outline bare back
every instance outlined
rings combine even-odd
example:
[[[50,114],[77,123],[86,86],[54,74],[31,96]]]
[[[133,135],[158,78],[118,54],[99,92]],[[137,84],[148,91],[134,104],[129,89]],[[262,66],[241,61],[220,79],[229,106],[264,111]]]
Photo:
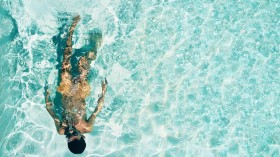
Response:
[[[98,100],[98,104],[91,116],[87,120],[86,109],[86,104],[85,100],[87,96],[89,96],[91,88],[90,87],[87,80],[87,76],[89,72],[90,67],[90,63],[96,58],[96,53],[94,49],[88,52],[83,56],[79,60],[78,68],[80,75],[74,78],[71,73],[72,66],[70,60],[72,53],[72,38],[74,30],[76,26],[81,17],[77,16],[73,18],[73,22],[69,30],[68,37],[64,51],[63,59],[60,76],[62,80],[56,90],[62,95],[62,105],[63,111],[61,120],[56,116],[52,109],[53,105],[50,100],[48,90],[46,93],[46,106],[48,111],[55,121],[57,129],[60,134],[64,134],[65,128],[74,126],[78,130],[82,133],[90,132],[97,114],[99,113],[103,105],[106,90],[106,86],[107,82],[105,77],[104,83],[103,81],[101,85],[102,87],[102,95]],[[100,34],[98,40],[96,40],[96,44],[103,38]]]

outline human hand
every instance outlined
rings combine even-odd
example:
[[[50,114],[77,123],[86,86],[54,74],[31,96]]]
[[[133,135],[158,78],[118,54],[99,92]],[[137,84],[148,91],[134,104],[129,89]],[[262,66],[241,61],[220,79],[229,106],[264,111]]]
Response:
[[[76,15],[75,17],[74,15],[73,21],[77,22],[80,21],[81,17],[80,19],[80,15]]]
[[[103,80],[101,84],[102,88],[102,95],[104,96],[107,89],[107,85],[108,83],[106,78],[105,76],[104,82]]]
[[[45,96],[46,108],[49,109],[53,106],[53,105],[49,98],[50,98],[50,93],[47,85],[46,84],[44,88],[45,90]]]

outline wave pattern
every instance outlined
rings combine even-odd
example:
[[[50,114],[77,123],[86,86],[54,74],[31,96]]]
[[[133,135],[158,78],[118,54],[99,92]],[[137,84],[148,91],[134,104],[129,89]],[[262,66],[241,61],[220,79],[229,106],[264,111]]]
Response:
[[[104,39],[96,61],[92,66],[90,77],[92,89],[91,95],[87,100],[88,112],[92,112],[96,104],[97,96],[101,91],[100,82],[102,78],[107,77],[109,84],[105,105],[96,122],[94,131],[86,136],[87,148],[83,155],[88,156],[279,156],[280,110],[280,79],[279,75],[280,59],[279,55],[280,5],[276,0],[256,2],[248,0],[226,2],[218,0],[187,1],[183,0],[133,1],[109,1],[73,0],[69,2],[49,0],[36,1],[20,0],[1,0],[0,15],[1,81],[0,115],[2,127],[0,132],[0,156],[70,156],[64,137],[57,134],[52,120],[46,111],[43,96],[45,83],[49,83],[54,98],[64,39],[72,16],[79,13],[82,18],[74,35],[74,47],[78,56],[84,45],[88,44],[88,33],[97,30],[102,32]]]

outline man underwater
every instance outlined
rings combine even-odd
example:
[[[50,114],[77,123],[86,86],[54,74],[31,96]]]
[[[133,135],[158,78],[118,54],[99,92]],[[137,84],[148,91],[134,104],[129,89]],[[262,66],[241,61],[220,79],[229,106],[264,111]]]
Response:
[[[54,120],[57,131],[60,135],[66,135],[69,150],[75,154],[81,154],[85,149],[86,145],[83,134],[91,132],[93,127],[93,124],[98,113],[99,113],[103,106],[106,89],[107,80],[102,81],[101,85],[102,89],[102,93],[98,100],[98,104],[91,116],[87,120],[85,99],[90,93],[90,87],[87,81],[87,76],[89,72],[90,67],[90,63],[96,58],[96,53],[94,49],[86,53],[84,56],[80,57],[78,64],[79,76],[74,78],[71,74],[71,65],[70,60],[72,53],[72,38],[74,30],[77,24],[80,20],[80,16],[73,17],[73,22],[69,30],[66,45],[64,52],[61,72],[60,74],[61,80],[60,84],[57,88],[57,90],[62,96],[62,106],[63,110],[62,115],[62,120],[58,118],[53,110],[53,104],[50,99],[50,95],[48,89],[46,92],[45,98],[47,110]],[[101,41],[101,35],[99,41],[96,41],[98,47]]]

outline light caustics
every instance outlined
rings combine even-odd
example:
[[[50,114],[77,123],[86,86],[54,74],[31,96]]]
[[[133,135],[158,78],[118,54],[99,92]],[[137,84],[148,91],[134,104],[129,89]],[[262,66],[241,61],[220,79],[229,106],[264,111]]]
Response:
[[[88,43],[88,33],[97,29],[101,31],[104,38],[97,60],[91,66],[90,80],[92,89],[91,95],[86,101],[91,112],[95,107],[101,79],[107,77],[109,84],[104,107],[95,124],[94,131],[86,136],[87,147],[84,156],[230,156],[279,156],[279,102],[279,91],[280,87],[279,68],[280,63],[279,52],[279,16],[280,5],[275,1],[259,2],[245,1],[239,2],[235,1],[227,2],[217,0],[193,1],[176,0],[172,1],[90,1],[71,1],[67,3],[63,1],[31,1],[23,0],[9,1],[0,1],[2,11],[0,15],[1,78],[0,116],[4,126],[0,131],[0,156],[22,156],[26,155],[45,156],[69,156],[65,138],[57,134],[53,123],[44,106],[44,86],[47,81],[54,94],[57,81],[59,58],[57,53],[63,45],[56,42],[65,37],[72,15],[81,14],[82,20],[74,34],[74,48],[79,49]]]

